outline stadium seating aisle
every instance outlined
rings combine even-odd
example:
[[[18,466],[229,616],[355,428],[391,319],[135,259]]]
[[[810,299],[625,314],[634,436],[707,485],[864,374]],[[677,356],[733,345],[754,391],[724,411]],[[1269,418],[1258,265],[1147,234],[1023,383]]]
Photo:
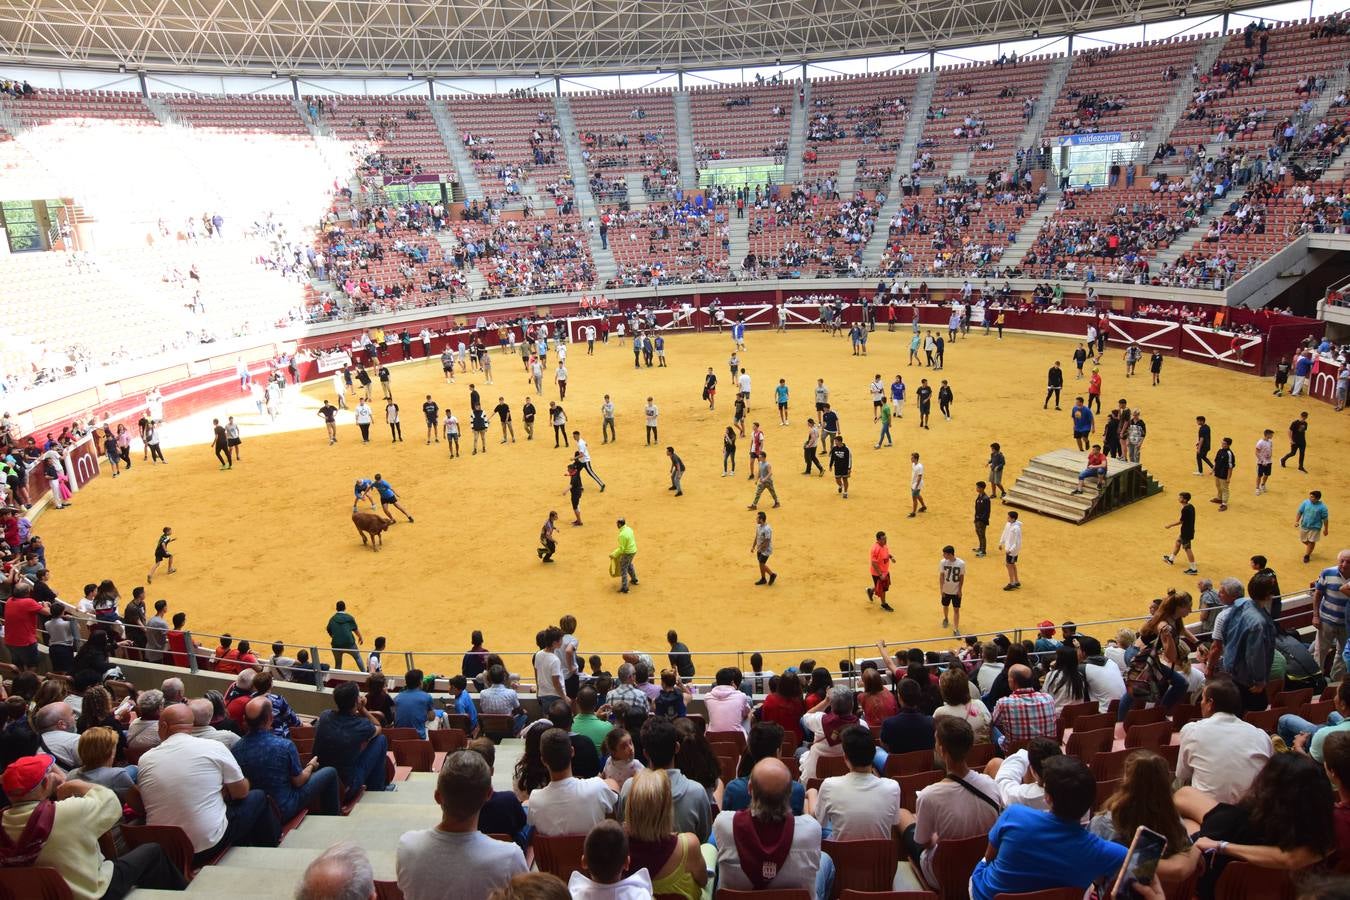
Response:
[[[1050,101],[1040,97],[1053,57],[1022,58],[1015,64],[974,64],[940,69],[930,110],[914,112],[927,117],[916,161],[921,175],[942,177],[953,170],[954,159],[963,155],[964,165],[957,174],[969,173],[979,178],[1006,167],[1019,148],[1017,143],[1036,104]]]
[[[326,95],[321,97],[304,97],[307,105],[322,100],[325,111],[319,117],[321,123],[332,130],[340,139],[367,143],[390,161],[383,173],[393,179],[414,174],[454,176],[456,171],[425,99],[417,98],[338,95]]]

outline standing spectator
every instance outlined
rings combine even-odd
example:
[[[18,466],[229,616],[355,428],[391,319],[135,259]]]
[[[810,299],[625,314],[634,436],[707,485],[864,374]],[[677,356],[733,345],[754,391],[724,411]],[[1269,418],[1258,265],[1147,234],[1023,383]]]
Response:
[[[1314,585],[1312,625],[1317,629],[1317,650],[1324,658],[1328,651],[1335,651],[1329,679],[1332,683],[1339,680],[1346,674],[1345,654],[1347,635],[1347,601],[1350,597],[1347,593],[1347,582],[1350,578],[1350,549],[1344,549],[1338,554],[1337,565],[1323,570]]]
[[[1034,737],[1056,737],[1056,713],[1054,697],[1035,689],[1032,670],[1026,665],[1017,664],[1007,668],[1010,695],[999,700],[992,713],[991,720],[995,742],[1009,754]]]
[[[1268,704],[1266,687],[1275,651],[1276,628],[1268,613],[1256,603],[1254,597],[1244,597],[1236,600],[1225,614],[1221,614],[1216,630],[1221,634],[1222,645],[1221,666],[1237,685],[1242,695],[1243,708],[1247,710],[1264,710]],[[1257,575],[1251,580],[1250,587],[1254,594],[1259,588],[1265,597],[1269,595],[1269,577]]]
[[[1181,506],[1178,520],[1165,526],[1167,528],[1180,527],[1172,553],[1163,555],[1164,561],[1170,565],[1174,564],[1176,555],[1184,549],[1189,566],[1183,571],[1188,575],[1198,574],[1195,557],[1192,547],[1195,535],[1196,512],[1191,502],[1191,493],[1183,491],[1177,495]]]
[[[1231,448],[1232,444],[1232,438],[1224,437],[1221,442],[1221,448],[1215,453],[1213,462],[1211,467],[1215,481],[1216,489],[1216,495],[1211,502],[1218,502],[1220,511],[1227,511],[1231,481],[1236,464],[1236,458]]]
[[[485,900],[494,890],[507,884],[512,877],[527,871],[522,850],[512,842],[494,840],[478,830],[480,811],[493,794],[491,769],[480,754],[466,749],[450,754],[438,775],[435,797],[441,809],[441,820],[435,828],[402,834],[397,850],[396,865],[398,886],[407,900],[441,900],[452,897],[467,900]]]
[[[1288,429],[1290,448],[1289,452],[1280,458],[1281,467],[1285,467],[1288,460],[1296,455],[1298,456],[1298,471],[1307,473],[1304,467],[1306,448],[1306,437],[1309,424],[1308,419],[1310,414],[1306,411],[1299,413],[1299,417],[1291,422]],[[1298,388],[1299,379],[1295,377],[1295,394]]]
[[[346,794],[342,801],[350,803],[363,788],[372,792],[386,790],[385,758],[388,744],[378,720],[367,708],[365,699],[356,683],[344,681],[333,692],[334,708],[321,714],[316,725],[313,747],[315,757],[322,766],[334,768]]]
[[[888,839],[897,822],[902,822],[899,784],[894,779],[877,777],[873,767],[875,746],[868,726],[855,724],[844,729],[841,740],[849,770],[848,774],[824,779],[819,788],[807,791],[807,811],[822,825],[822,831],[828,828],[831,840]]]
[[[675,669],[680,678],[686,680],[694,678],[696,674],[696,668],[689,649],[679,638],[676,630],[668,630],[666,638],[670,648],[668,656],[671,667]]]
[[[39,662],[37,645],[38,615],[51,616],[50,604],[37,602],[32,596],[32,585],[25,580],[14,585],[11,595],[4,604],[4,642],[12,663],[21,671],[37,670]]]
[[[1008,583],[1002,590],[1009,591],[1020,589],[1021,585],[1017,567],[1023,540],[1022,529],[1017,510],[1007,512],[1007,520],[1000,536],[999,548],[1005,552],[1005,562],[1009,579]]]
[[[833,863],[820,851],[821,828],[813,818],[804,815],[794,817],[789,803],[792,781],[788,768],[778,759],[765,759],[756,764],[750,775],[749,790],[752,802],[750,809],[720,813],[715,823],[718,887],[736,890],[805,889],[820,898],[826,898],[833,879]],[[788,832],[783,824],[791,820],[791,840],[784,840]]]
[[[330,617],[326,628],[334,655],[335,667],[341,668],[344,654],[349,654],[353,659],[356,670],[365,672],[360,653],[356,650],[363,640],[359,627],[354,617],[347,613],[345,601],[339,600],[336,604],[336,612]]]
[[[1180,746],[1176,771],[1177,781],[1219,802],[1232,804],[1245,795],[1273,752],[1272,740],[1265,732],[1242,719],[1243,701],[1238,689],[1230,680],[1219,678],[1208,682],[1203,690],[1200,709],[1203,719],[1187,723],[1180,732]]]
[[[558,657],[558,650],[562,647],[563,631],[556,626],[550,626],[537,634],[536,639],[538,649],[533,658],[536,683],[536,692],[541,710],[546,712],[549,706],[566,695],[562,664]]]
[[[1046,760],[1043,766],[1047,812],[1020,804],[1010,806],[1001,814],[989,834],[990,851],[976,866],[970,880],[971,900],[992,900],[998,894],[1027,893],[1066,885],[1085,890],[1093,881],[1113,875],[1126,860],[1126,848],[1090,833],[1080,823],[1093,806],[1097,786],[1090,770],[1079,759],[1060,755]]]
[[[1300,503],[1296,513],[1296,525],[1300,533],[1300,539],[1303,543],[1305,552],[1302,559],[1304,563],[1310,562],[1317,542],[1320,536],[1329,536],[1329,512],[1327,507],[1322,501],[1322,495],[1319,490],[1309,491],[1309,497]]]

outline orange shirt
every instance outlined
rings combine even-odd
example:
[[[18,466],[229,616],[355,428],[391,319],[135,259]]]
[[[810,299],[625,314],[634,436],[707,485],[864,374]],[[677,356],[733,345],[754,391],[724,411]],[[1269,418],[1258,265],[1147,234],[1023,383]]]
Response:
[[[870,557],[871,561],[871,571],[873,575],[882,576],[888,574],[890,565],[891,554],[888,547],[878,542],[874,546],[871,551]]]

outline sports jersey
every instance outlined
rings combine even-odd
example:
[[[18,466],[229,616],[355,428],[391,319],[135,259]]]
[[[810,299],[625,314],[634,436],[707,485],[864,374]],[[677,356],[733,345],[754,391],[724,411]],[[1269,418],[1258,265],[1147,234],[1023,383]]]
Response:
[[[942,584],[941,592],[945,595],[958,597],[961,593],[966,568],[966,564],[960,557],[949,560],[944,557],[940,563],[939,568]]]

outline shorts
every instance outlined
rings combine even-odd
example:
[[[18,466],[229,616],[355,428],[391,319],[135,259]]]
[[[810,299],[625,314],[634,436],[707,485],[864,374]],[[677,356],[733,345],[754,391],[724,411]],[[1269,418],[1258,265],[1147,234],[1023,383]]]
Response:
[[[155,554],[155,558],[156,562],[160,562],[164,560],[172,557],[172,554],[167,551],[162,547],[157,547]]]
[[[757,554],[757,559],[760,564],[764,564],[768,561],[770,554]]]
[[[912,499],[918,499],[921,495],[921,489],[911,488],[911,495]]]
[[[1183,549],[1190,550],[1193,539],[1193,535],[1188,536],[1183,536],[1179,537],[1178,542]]]
[[[883,404],[883,400],[874,399],[872,401],[874,409],[879,409]]]
[[[827,404],[822,402],[818,402],[815,404],[815,408],[818,413],[823,413]]]
[[[833,477],[841,479],[850,477],[850,470],[843,468],[833,468],[832,471]]]
[[[1257,473],[1258,477],[1268,477],[1272,472],[1272,464],[1269,463],[1265,464],[1257,464]]]
[[[398,503],[398,498],[396,494],[390,494],[388,495],[380,495],[379,500],[382,505],[388,505]]]
[[[1002,484],[1002,468],[997,469],[990,469],[989,474],[989,480],[991,484],[1000,485]]]
[[[1005,553],[1005,562],[1008,564],[1017,564],[1019,556],[1014,554],[1009,553]]]
[[[931,401],[926,401],[918,404],[918,409],[921,414],[928,414],[931,409]]]
[[[241,438],[230,438],[226,440],[229,447],[238,447],[241,443]]]
[[[38,666],[39,658],[37,643],[21,647],[7,646],[10,656],[11,662],[16,665],[34,669]]]
[[[961,607],[962,601],[961,595],[957,595],[941,594],[941,603],[943,607],[954,606],[958,611]]]
[[[1094,477],[1101,477],[1106,475],[1107,471],[1106,467],[1089,467],[1080,472],[1079,480],[1085,480]]]
[[[452,372],[454,365],[453,361],[449,362],[443,362],[443,372]]]
[[[1319,540],[1321,533],[1321,529],[1300,529],[1300,542],[1314,544]]]
[[[788,402],[777,402],[777,409],[784,410],[788,408]]]
[[[883,594],[888,591],[891,583],[891,579],[889,573],[885,575],[872,575],[874,590],[878,593]]]

